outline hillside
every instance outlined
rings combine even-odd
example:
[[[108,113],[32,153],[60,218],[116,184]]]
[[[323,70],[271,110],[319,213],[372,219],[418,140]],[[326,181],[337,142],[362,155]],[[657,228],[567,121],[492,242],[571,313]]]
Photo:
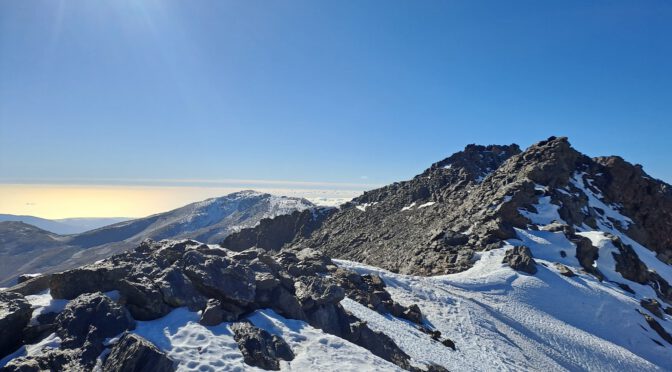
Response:
[[[0,286],[8,286],[19,274],[53,272],[70,268],[105,258],[136,246],[145,239],[179,239],[187,237],[195,238],[205,242],[219,242],[231,233],[247,227],[253,227],[262,219],[312,208],[313,204],[304,199],[275,196],[268,194],[251,191],[243,191],[191,204],[168,212],[156,214],[151,216],[122,222],[78,234],[62,236],[22,224],[10,222],[0,222],[0,238],[9,241],[0,248],[0,260],[7,263],[0,265]]]

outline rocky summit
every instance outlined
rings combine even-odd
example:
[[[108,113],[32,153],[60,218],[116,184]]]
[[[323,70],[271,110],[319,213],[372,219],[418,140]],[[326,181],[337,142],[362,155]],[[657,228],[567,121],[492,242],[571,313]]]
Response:
[[[468,370],[670,370],[672,357],[672,188],[619,157],[590,158],[574,149],[566,138],[551,137],[522,151],[518,145],[471,146],[439,162],[412,179],[369,191],[337,209],[313,207],[267,218],[222,237],[217,244],[190,240],[145,240],[131,250],[94,263],[51,274],[22,277],[20,283],[0,293],[0,369],[8,371],[67,370],[71,371],[274,370],[400,370],[423,371]]]

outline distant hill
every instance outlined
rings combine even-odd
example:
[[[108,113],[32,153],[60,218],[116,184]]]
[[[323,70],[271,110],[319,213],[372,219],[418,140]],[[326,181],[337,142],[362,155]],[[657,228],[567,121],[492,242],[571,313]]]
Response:
[[[119,217],[103,218],[77,218],[55,219],[46,219],[33,216],[5,214],[0,214],[0,222],[8,221],[23,222],[37,227],[43,230],[62,235],[76,234],[106,226],[129,220],[130,218]]]
[[[307,209],[315,206],[306,199],[277,196],[253,191],[241,191],[224,196],[190,204],[168,212],[156,214],[148,217],[120,222],[78,234],[66,235],[57,234],[24,222],[0,222],[0,283],[0,287],[12,284],[18,275],[26,273],[53,272],[66,269],[98,260],[134,247],[144,239],[175,239],[192,238],[208,243],[217,243],[233,232],[256,225],[260,220]]]

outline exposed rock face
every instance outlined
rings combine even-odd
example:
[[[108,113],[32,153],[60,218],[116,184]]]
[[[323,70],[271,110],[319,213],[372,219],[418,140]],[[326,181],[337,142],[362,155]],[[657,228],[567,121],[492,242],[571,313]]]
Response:
[[[646,314],[643,314],[644,317],[649,326],[663,339],[667,342],[667,343],[672,344],[672,335],[671,335],[652,317]]]
[[[290,214],[264,219],[255,227],[243,229],[226,237],[219,245],[235,251],[241,251],[249,248],[256,247],[272,251],[278,251],[286,244],[292,241],[298,237],[303,238],[308,237],[315,229],[319,228],[326,218],[336,212],[335,208],[318,207],[300,211],[296,211]]]
[[[175,371],[174,362],[152,344],[137,335],[127,333],[115,344],[105,362],[102,369],[107,372],[168,372]]]
[[[575,234],[574,227],[607,231],[612,228],[655,250],[660,261],[667,262],[672,256],[672,192],[669,185],[648,176],[639,168],[615,157],[591,159],[572,148],[566,138],[551,137],[530,147],[523,152],[516,146],[467,146],[465,150],[437,163],[413,179],[370,191],[342,207],[308,237],[297,237],[290,245],[298,249],[305,247],[318,249],[333,257],[358,261],[405,274],[433,275],[459,272],[471,268],[473,252],[502,247],[503,241],[517,238],[516,228],[527,229],[532,223],[527,214],[534,214],[542,201],[550,208],[557,209],[559,223],[567,228],[564,235],[577,246],[577,257],[585,270],[599,278],[603,277],[593,264],[597,258],[597,249],[585,238]],[[620,221],[602,209],[602,205],[610,206],[633,222]]]
[[[22,330],[26,327],[32,316],[32,310],[31,305],[27,302],[23,296],[17,293],[9,292],[0,292],[0,359],[16,350],[22,343],[23,339]]]
[[[524,272],[530,274],[535,274],[537,271],[536,264],[528,247],[524,246],[516,246],[506,251],[503,261],[505,263],[515,270]]]
[[[290,361],[294,359],[294,354],[288,344],[281,338],[275,335],[271,335],[266,331],[256,327],[248,322],[237,322],[232,325],[231,329],[242,353],[246,364],[268,370],[279,370],[279,360]]]
[[[656,251],[660,260],[672,265],[672,188],[668,184],[647,175],[639,165],[633,165],[616,156],[595,158],[595,162],[602,166],[600,170],[603,174],[597,185],[604,192],[607,199],[622,205],[624,214],[631,218],[634,222],[627,231],[628,235],[643,245]]]
[[[461,271],[471,266],[470,259],[475,249],[481,249],[493,242],[472,240],[464,232],[471,226],[477,226],[485,232],[513,237],[513,230],[502,230],[494,218],[489,223],[470,223],[468,209],[476,206],[475,201],[468,203],[471,190],[484,183],[490,174],[509,158],[521,151],[517,146],[482,146],[470,145],[465,150],[431,166],[428,170],[409,181],[394,184],[365,193],[344,206],[306,239],[297,239],[294,245],[319,249],[331,256],[358,261],[403,273],[435,274]],[[456,210],[455,205],[464,205]]]

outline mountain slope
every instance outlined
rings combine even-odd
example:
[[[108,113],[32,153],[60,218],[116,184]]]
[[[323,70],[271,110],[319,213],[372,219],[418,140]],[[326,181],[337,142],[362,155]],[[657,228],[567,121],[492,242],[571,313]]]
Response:
[[[4,214],[0,214],[0,222],[7,221],[23,222],[53,233],[63,235],[76,234],[124,221],[129,220],[129,218],[83,218],[47,219],[31,216]]]
[[[635,222],[624,226],[614,225],[617,229],[656,252],[664,261],[672,255],[672,193],[669,186],[648,176],[640,169],[616,158],[591,159],[574,150],[564,138],[553,138],[535,145],[521,153],[517,147],[492,146],[488,147],[469,146],[463,151],[437,164],[411,180],[364,193],[327,220],[323,226],[297,245],[318,248],[330,256],[358,261],[399,272],[428,275],[458,272],[469,268],[474,252],[500,247],[506,239],[516,238],[515,228],[524,229],[531,224],[524,211],[533,211],[540,201],[557,207],[563,224],[571,227],[584,225],[597,230],[599,220],[612,225],[604,211],[610,205],[615,205]],[[590,200],[583,186],[575,187],[575,176],[589,179],[588,189],[603,190]],[[486,160],[487,166],[474,165],[473,158]]]
[[[36,229],[35,234],[26,234],[22,231],[26,226],[5,222],[4,228],[0,233],[7,239],[14,239],[14,244],[2,246],[2,259],[6,262],[21,262],[19,266],[8,264],[0,267],[0,286],[10,284],[18,274],[38,272],[53,272],[92,262],[137,246],[143,239],[180,239],[186,237],[193,237],[209,243],[219,242],[232,232],[248,227],[255,226],[260,220],[314,207],[314,205],[305,199],[282,197],[251,191],[243,191],[195,203],[167,212],[154,215],[144,218],[121,222],[75,235],[61,236]],[[14,231],[17,226],[22,228]],[[16,236],[21,238],[9,238]]]

